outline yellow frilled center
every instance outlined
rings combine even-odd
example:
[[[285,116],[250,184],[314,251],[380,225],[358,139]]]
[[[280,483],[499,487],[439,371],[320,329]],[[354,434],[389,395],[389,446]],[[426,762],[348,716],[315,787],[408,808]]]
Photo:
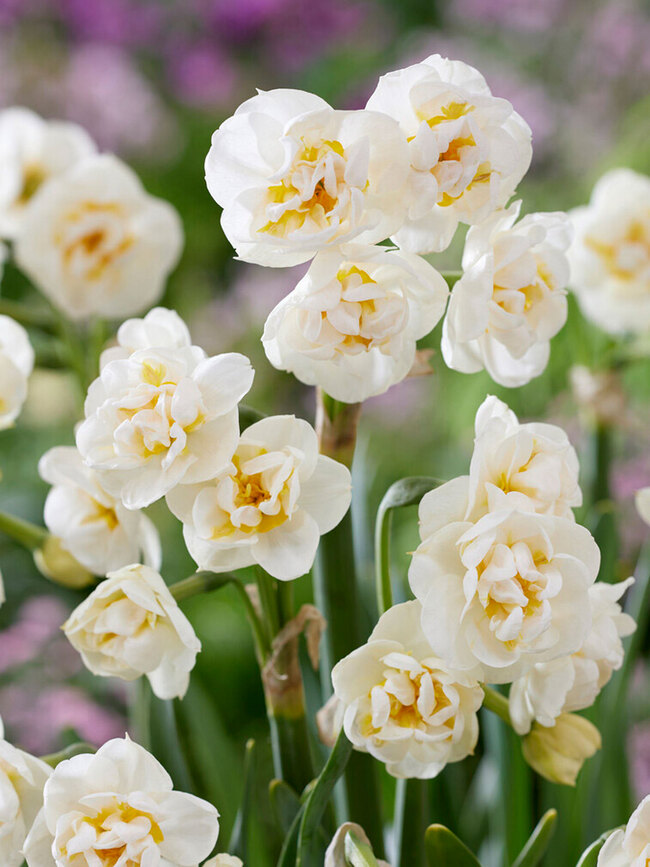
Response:
[[[631,221],[623,236],[614,243],[609,243],[590,236],[586,236],[585,245],[599,256],[605,267],[612,276],[624,281],[634,281],[641,266],[647,268],[650,263],[650,210],[646,220],[639,219]],[[633,250],[637,253],[627,261],[624,255],[625,248]]]
[[[135,239],[131,234],[123,231],[123,215],[121,207],[115,203],[85,201],[66,214],[62,228],[56,233],[55,241],[62,250],[62,259],[65,268],[77,276],[89,281],[100,280],[105,274],[106,270],[116,263],[133,246]],[[88,224],[85,232],[83,223]]]
[[[123,802],[118,802],[114,806],[104,809],[95,816],[82,819],[83,824],[91,826],[96,832],[97,840],[92,850],[102,867],[114,867],[124,855],[126,848],[126,843],[112,848],[100,848],[96,845],[101,843],[102,835],[110,835],[113,826],[117,823],[129,823],[139,818],[146,818],[150,824],[149,835],[157,845],[165,839],[163,833],[152,815],[138,810]],[[128,859],[124,867],[139,867],[140,862]],[[63,854],[67,855],[64,849]]]

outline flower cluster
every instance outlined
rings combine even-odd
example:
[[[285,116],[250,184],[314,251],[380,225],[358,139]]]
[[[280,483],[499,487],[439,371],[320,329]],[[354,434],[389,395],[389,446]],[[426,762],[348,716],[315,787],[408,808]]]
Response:
[[[503,402],[489,396],[477,411],[475,445],[469,473],[432,490],[422,498],[419,509],[421,542],[413,556],[408,578],[416,601],[395,606],[384,614],[367,644],[340,662],[333,671],[334,690],[345,708],[344,728],[353,745],[380,758],[395,776],[424,777],[436,775],[445,764],[471,754],[478,735],[476,712],[483,699],[481,683],[511,684],[509,715],[518,734],[529,734],[524,754],[541,773],[564,782],[572,782],[584,758],[599,745],[599,735],[587,720],[576,719],[582,745],[580,756],[560,758],[559,747],[535,727],[574,726],[570,712],[589,707],[623,660],[622,638],[635,630],[634,620],[622,612],[618,601],[633,579],[617,585],[596,582],[600,561],[599,549],[589,532],[575,521],[572,508],[581,504],[576,453],[562,430],[549,424],[522,424]]]
[[[464,274],[453,291],[445,323],[442,354],[449,367],[468,373],[486,368],[494,380],[509,387],[522,384],[544,371],[549,355],[549,341],[565,324],[570,228],[564,214],[531,214],[516,224],[520,203],[505,208],[529,166],[532,153],[530,128],[506,100],[493,96],[481,74],[467,64],[435,56],[382,77],[363,111],[338,111],[313,94],[295,90],[262,91],[244,103],[214,134],[206,163],[207,188],[223,208],[222,228],[242,260],[275,268],[314,260],[304,278],[269,316],[262,339],[267,356],[276,368],[293,372],[303,383],[319,386],[340,401],[353,403],[381,393],[407,376],[414,362],[416,341],[429,333],[443,316],[448,293],[442,276],[419,255],[445,250],[461,222],[470,225],[463,261]],[[397,249],[376,246],[390,238]]]

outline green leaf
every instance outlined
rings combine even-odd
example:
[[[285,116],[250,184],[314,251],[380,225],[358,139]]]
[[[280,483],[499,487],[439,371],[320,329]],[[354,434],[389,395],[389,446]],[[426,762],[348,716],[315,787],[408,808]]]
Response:
[[[604,833],[583,852],[576,867],[596,867],[599,855],[608,837],[612,834],[615,828]]]
[[[546,852],[551,838],[555,830],[557,819],[557,811],[554,809],[549,809],[543,816],[535,828],[529,839],[515,861],[512,867],[536,867],[540,863]]]
[[[348,831],[345,838],[345,858],[350,867],[378,867],[376,859],[370,846],[362,841],[354,832]]]
[[[254,739],[249,739],[246,744],[244,761],[243,776],[244,783],[242,797],[233,828],[228,846],[228,852],[238,856],[246,863],[248,856],[248,833],[249,819],[254,793],[254,761],[255,743]]]
[[[391,485],[386,492],[380,504],[380,512],[395,508],[418,504],[424,495],[441,484],[441,482],[431,477],[419,476],[401,478]]]
[[[428,867],[480,867],[480,863],[472,852],[446,827],[438,824],[432,824],[427,830],[425,836],[425,845]]]
[[[277,823],[280,828],[285,835],[288,833],[301,807],[300,798],[289,784],[280,779],[275,779],[271,781],[269,788],[269,796],[273,813]]]
[[[342,730],[325,765],[305,803],[299,830],[296,867],[306,867],[310,862],[310,853],[321,822],[322,817],[335,785],[343,773],[352,752],[352,745]]]

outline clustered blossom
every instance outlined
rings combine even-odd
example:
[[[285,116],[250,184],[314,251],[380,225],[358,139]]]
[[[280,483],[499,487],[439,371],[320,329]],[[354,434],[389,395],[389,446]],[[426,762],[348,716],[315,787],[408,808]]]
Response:
[[[43,790],[43,806],[32,827],[24,846],[24,854],[28,867],[76,867],[80,865],[128,865],[134,867],[162,864],[178,867],[195,867],[211,853],[219,833],[218,813],[213,805],[193,795],[175,791],[170,776],[154,757],[128,738],[110,740],[94,754],[82,754],[62,762],[54,769]]]
[[[184,696],[189,683],[189,676],[201,647],[192,627],[160,575],[145,565],[130,565],[108,575],[72,613],[63,628],[68,639],[79,652],[90,671],[100,676],[117,676],[126,680],[132,680],[147,675],[156,696],[165,699]]]
[[[629,169],[615,169],[604,174],[596,184],[589,204],[575,209],[569,213],[575,234],[569,253],[571,268],[571,286],[585,316],[609,334],[638,333],[646,334],[650,329],[650,210],[648,203],[650,196],[650,178]]]

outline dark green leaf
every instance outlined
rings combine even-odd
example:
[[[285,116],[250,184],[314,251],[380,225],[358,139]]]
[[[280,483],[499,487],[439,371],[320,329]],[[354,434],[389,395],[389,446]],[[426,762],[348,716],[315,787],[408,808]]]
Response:
[[[255,743],[254,739],[249,739],[246,744],[243,773],[244,784],[242,797],[231,835],[228,847],[228,852],[238,856],[246,863],[248,856],[248,828],[252,802],[254,795],[254,761]]]
[[[428,867],[480,867],[480,863],[472,852],[446,827],[438,824],[432,824],[427,830],[425,836],[425,845]]]
[[[289,832],[292,824],[301,807],[300,798],[290,786],[284,781],[279,779],[275,779],[271,781],[269,788],[269,796],[274,816],[279,827],[285,835]]]
[[[536,867],[540,863],[546,852],[557,822],[557,813],[555,809],[549,809],[540,820],[524,847],[515,861],[512,867]]]

